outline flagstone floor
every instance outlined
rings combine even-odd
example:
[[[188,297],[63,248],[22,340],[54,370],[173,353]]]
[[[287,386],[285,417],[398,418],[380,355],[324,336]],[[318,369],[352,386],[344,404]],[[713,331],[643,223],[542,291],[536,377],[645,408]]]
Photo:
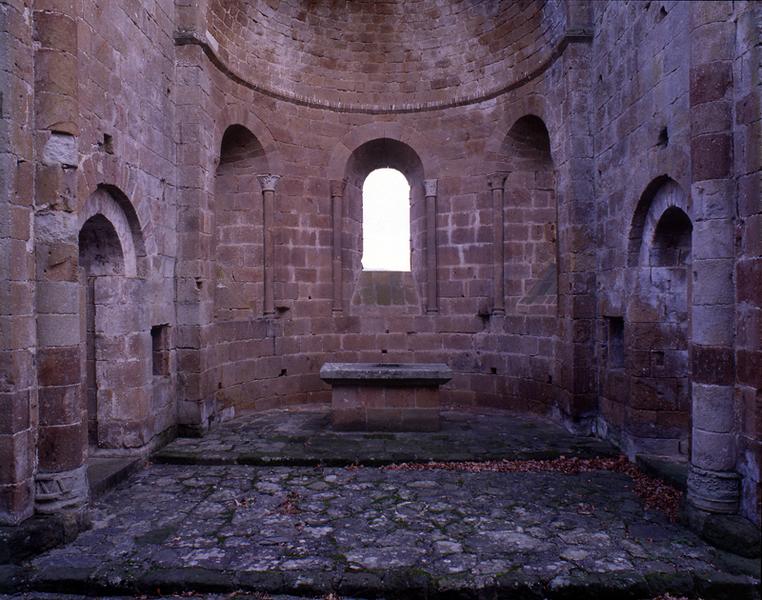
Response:
[[[208,599],[246,592],[250,598],[280,598],[279,593],[302,597],[381,598],[652,598],[665,592],[709,598],[760,598],[758,565],[717,551],[660,512],[645,509],[628,475],[606,470],[565,474],[554,472],[503,472],[453,469],[399,470],[376,465],[399,460],[526,458],[551,458],[555,455],[612,456],[613,450],[601,442],[571,436],[549,421],[500,413],[448,413],[448,425],[438,434],[337,434],[322,429],[325,411],[277,412],[239,419],[200,440],[176,440],[156,458],[185,464],[150,464],[98,500],[92,508],[93,527],[69,545],[48,552],[4,577],[15,584],[18,598],[47,598],[40,593],[117,596],[209,594]],[[365,442],[379,442],[372,450],[354,447]],[[282,466],[284,456],[303,466]],[[342,460],[347,466],[324,466]]]

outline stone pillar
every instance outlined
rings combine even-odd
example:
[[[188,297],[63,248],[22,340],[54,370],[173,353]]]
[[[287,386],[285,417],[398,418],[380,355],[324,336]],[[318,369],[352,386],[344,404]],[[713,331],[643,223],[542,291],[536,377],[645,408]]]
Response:
[[[594,113],[589,92],[592,36],[587,28],[587,34],[582,31],[566,48],[561,58],[566,85],[558,88],[565,91],[556,104],[561,108],[559,128],[552,133],[551,146],[559,148],[553,157],[557,178],[558,220],[558,293],[559,343],[557,347],[554,380],[558,387],[558,406],[566,427],[580,433],[591,433],[598,411],[598,396],[596,387],[594,328],[596,313],[596,264],[598,247],[596,226],[596,198],[593,179],[594,168],[591,118]],[[559,137],[564,140],[562,144],[553,142]]]
[[[0,525],[15,524],[30,516],[33,510],[35,422],[33,408],[36,404],[35,349],[36,342],[34,309],[35,269],[33,249],[33,177],[34,167],[32,145],[33,112],[30,107],[33,96],[33,71],[30,67],[33,53],[32,29],[23,3],[4,3],[0,13],[0,95],[3,99],[0,114]]]
[[[208,7],[208,0],[175,0],[175,22],[177,29],[177,33],[183,35],[194,35],[198,37],[203,40],[206,33],[206,18]]]
[[[739,476],[735,471],[737,426],[734,405],[735,364],[733,347],[735,290],[733,281],[735,242],[735,187],[733,177],[733,77],[732,64],[735,32],[732,1],[722,2],[699,2],[691,4],[691,34],[689,106],[692,114],[690,143],[692,178],[691,189],[693,201],[692,312],[691,362],[692,378],[692,447],[687,499],[691,506],[706,512],[734,513],[738,510]]]
[[[438,313],[437,273],[437,252],[436,229],[436,215],[437,179],[428,179],[423,182],[425,192],[426,208],[426,240],[427,244],[426,261],[426,305],[428,313]]]
[[[762,337],[760,333],[762,321],[762,176],[762,114],[759,109],[762,98],[762,72],[758,69],[762,61],[762,47],[759,42],[762,31],[762,3],[735,4],[737,26],[734,77],[734,95],[736,102],[734,137],[738,208],[736,228],[738,242],[735,267],[736,295],[736,333],[735,339],[736,365],[736,408],[743,418],[740,427],[737,470],[742,475],[740,512],[759,527],[762,523],[762,400]]]
[[[342,242],[343,198],[347,181],[346,179],[330,181],[331,206],[332,214],[332,266],[333,288],[333,303],[332,310],[340,313],[343,309],[342,286],[343,288],[342,273]]]
[[[490,188],[492,197],[493,231],[493,263],[494,277],[493,300],[493,314],[500,315],[505,314],[505,287],[504,278],[505,268],[504,245],[504,188],[508,172],[494,172],[488,178],[488,184]]]
[[[264,284],[264,315],[274,315],[274,297],[273,288],[274,260],[273,237],[272,233],[273,225],[275,191],[280,175],[262,174],[257,176],[262,190],[263,206],[263,262]]]
[[[41,513],[52,513],[83,508],[89,494],[86,478],[87,427],[80,358],[81,354],[78,255],[77,183],[79,118],[78,93],[78,2],[45,3],[33,13],[35,48],[35,116],[36,188],[35,245],[37,265],[37,368],[39,403],[38,452],[35,497],[35,509]]]

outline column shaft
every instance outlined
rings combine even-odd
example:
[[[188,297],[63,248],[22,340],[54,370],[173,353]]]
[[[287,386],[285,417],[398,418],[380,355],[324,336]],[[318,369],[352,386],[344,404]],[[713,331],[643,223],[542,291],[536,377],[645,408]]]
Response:
[[[280,178],[278,175],[265,174],[257,176],[262,188],[263,214],[263,268],[264,290],[263,311],[265,315],[272,315],[274,311],[274,291],[273,287],[274,277],[274,257],[273,232],[275,189]]]
[[[733,171],[733,125],[732,121],[733,85],[732,57],[706,51],[716,47],[721,36],[730,41],[735,39],[732,1],[691,4],[691,42],[689,103],[692,113],[699,114],[708,106],[713,108],[712,114],[727,115],[725,119],[718,117],[711,132],[706,132],[702,121],[693,120],[691,128],[691,160],[693,209],[692,304],[691,366],[692,376],[692,428],[691,467],[688,480],[688,501],[694,507],[708,512],[735,513],[738,507],[739,478],[735,470],[737,425],[734,410],[735,361],[733,345],[735,291],[733,286],[735,214]],[[721,321],[725,327],[712,326]]]
[[[75,299],[81,292],[78,270],[77,178],[79,121],[78,82],[78,3],[62,2],[52,8],[42,7],[33,13],[35,42],[35,98],[36,206],[46,208],[37,212],[35,219],[35,244],[38,277],[36,287],[37,306],[52,307],[37,316],[37,364],[39,415],[35,493],[35,511],[42,513],[54,513],[82,508],[87,503],[88,489],[85,464],[87,455],[87,422],[82,382],[80,332],[79,321],[83,316]]]
[[[424,180],[425,195],[426,197],[426,240],[427,244],[426,263],[426,284],[427,312],[432,313],[438,312],[437,273],[437,253],[436,230],[436,215],[437,179]]]
[[[505,261],[504,250],[504,187],[507,176],[506,172],[498,172],[490,175],[488,182],[492,196],[493,228],[493,269],[494,273],[493,314],[505,314],[505,298],[504,265]]]
[[[330,182],[330,189],[332,205],[332,266],[333,288],[333,311],[343,311],[342,292],[343,283],[342,272],[342,231],[343,209],[343,196],[346,185],[346,179],[341,180],[335,180]]]

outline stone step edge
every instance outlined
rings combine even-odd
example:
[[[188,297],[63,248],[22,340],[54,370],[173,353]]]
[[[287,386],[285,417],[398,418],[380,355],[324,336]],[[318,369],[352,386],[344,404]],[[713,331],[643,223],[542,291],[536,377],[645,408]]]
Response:
[[[48,570],[41,576],[33,576],[20,567],[0,569],[0,592],[17,593],[29,592],[110,596],[147,594],[218,593],[251,592],[269,594],[288,594],[307,598],[324,597],[330,593],[358,598],[402,598],[478,600],[509,597],[516,600],[555,600],[575,598],[651,598],[668,593],[672,595],[734,600],[760,600],[760,581],[750,576],[735,575],[720,571],[664,573],[617,572],[604,574],[580,573],[556,577],[550,580],[532,579],[520,572],[511,572],[498,575],[481,587],[471,587],[458,576],[435,577],[418,568],[405,568],[382,571],[284,572],[274,571],[250,572],[218,571],[197,567],[150,570],[135,577],[115,578],[113,573],[102,578],[90,569],[67,566]]]
[[[418,457],[405,455],[378,457],[360,457],[354,458],[332,457],[269,457],[254,455],[227,453],[216,455],[195,456],[180,452],[176,453],[161,451],[151,456],[150,461],[156,464],[215,466],[238,465],[270,467],[374,467],[387,466],[401,463],[424,464],[432,462],[444,462],[459,463],[472,462],[476,463],[506,460],[514,461],[551,460],[563,457],[585,459],[617,457],[619,453],[589,452],[579,452],[563,454],[558,452],[538,451],[519,452],[498,456],[481,457],[465,456],[437,457]]]

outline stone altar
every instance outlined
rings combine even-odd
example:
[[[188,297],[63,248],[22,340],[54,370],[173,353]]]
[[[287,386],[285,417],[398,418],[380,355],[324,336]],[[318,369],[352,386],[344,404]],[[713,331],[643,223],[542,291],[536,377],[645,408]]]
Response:
[[[351,363],[325,363],[320,371],[320,378],[332,385],[332,423],[334,428],[340,430],[415,431],[437,431],[440,426],[440,411],[439,386],[452,379],[452,371],[446,364],[438,363],[415,364]]]

